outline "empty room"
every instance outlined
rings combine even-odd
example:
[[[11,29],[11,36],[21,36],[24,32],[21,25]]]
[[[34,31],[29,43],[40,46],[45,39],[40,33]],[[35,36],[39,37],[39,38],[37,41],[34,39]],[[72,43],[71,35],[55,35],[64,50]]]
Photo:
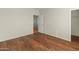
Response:
[[[72,21],[72,18],[74,23],[75,22],[73,18],[78,16],[79,11],[77,9],[75,14],[76,14],[78,15],[76,16],[72,15],[73,13],[74,15],[74,12],[71,12],[75,10],[76,9],[69,8],[0,8],[0,51],[78,51],[79,49],[79,42],[75,42],[75,40],[72,40],[72,36],[76,35],[74,34],[76,33],[71,31],[74,31],[75,27],[71,28],[71,25],[73,26],[76,26],[73,24],[73,25],[70,23],[72,23],[71,19]],[[75,18],[77,19],[79,18],[77,18]],[[77,25],[78,27],[78,24]]]

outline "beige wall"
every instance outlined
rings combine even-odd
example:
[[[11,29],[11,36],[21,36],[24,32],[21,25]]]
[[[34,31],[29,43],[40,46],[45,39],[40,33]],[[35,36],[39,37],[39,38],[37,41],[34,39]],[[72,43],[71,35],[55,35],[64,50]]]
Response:
[[[33,22],[33,16],[34,14],[38,15],[38,11],[34,9],[24,8],[26,9],[20,8],[22,9],[15,9],[17,8],[10,9],[6,8],[8,9],[4,8],[3,10],[1,7],[0,12],[0,41],[5,41],[5,40],[14,38],[26,35],[31,34],[32,34]]]
[[[44,23],[44,33],[48,33],[47,34],[61,38],[62,38],[69,41],[71,40],[71,18],[69,17],[71,17],[70,13],[70,9],[66,8],[68,9],[62,8],[51,8],[53,9],[49,8],[50,9],[43,9],[39,11],[42,13],[39,13],[43,15]]]

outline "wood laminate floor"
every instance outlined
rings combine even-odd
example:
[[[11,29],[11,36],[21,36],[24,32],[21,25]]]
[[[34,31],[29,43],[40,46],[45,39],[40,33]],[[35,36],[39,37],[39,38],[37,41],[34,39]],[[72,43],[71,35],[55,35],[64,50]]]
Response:
[[[71,41],[79,44],[79,36],[76,36],[72,35],[71,37]]]
[[[35,33],[37,34],[33,34],[26,36],[21,37],[14,39],[9,40],[2,42],[0,42],[0,51],[78,51],[79,49],[79,44],[78,43],[70,42],[64,40],[54,37],[44,34],[40,33]]]

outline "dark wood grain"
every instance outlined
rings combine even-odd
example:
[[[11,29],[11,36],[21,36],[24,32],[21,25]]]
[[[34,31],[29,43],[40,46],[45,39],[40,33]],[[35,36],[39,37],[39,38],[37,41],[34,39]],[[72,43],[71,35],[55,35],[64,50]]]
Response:
[[[78,51],[79,49],[79,44],[74,42],[70,42],[63,40],[62,39],[47,35],[47,34],[40,33],[36,33],[34,34],[33,34],[21,37],[9,40],[2,42],[0,42],[0,51]]]
[[[72,42],[79,43],[79,36],[72,35],[71,38]]]

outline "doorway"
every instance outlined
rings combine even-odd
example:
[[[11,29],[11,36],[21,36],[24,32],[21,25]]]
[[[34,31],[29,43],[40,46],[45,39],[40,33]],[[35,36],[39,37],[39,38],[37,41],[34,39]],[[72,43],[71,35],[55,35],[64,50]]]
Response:
[[[71,41],[77,43],[79,43],[79,10],[72,10],[71,13]]]
[[[37,15],[33,15],[33,34],[37,33],[38,31],[38,16]]]

